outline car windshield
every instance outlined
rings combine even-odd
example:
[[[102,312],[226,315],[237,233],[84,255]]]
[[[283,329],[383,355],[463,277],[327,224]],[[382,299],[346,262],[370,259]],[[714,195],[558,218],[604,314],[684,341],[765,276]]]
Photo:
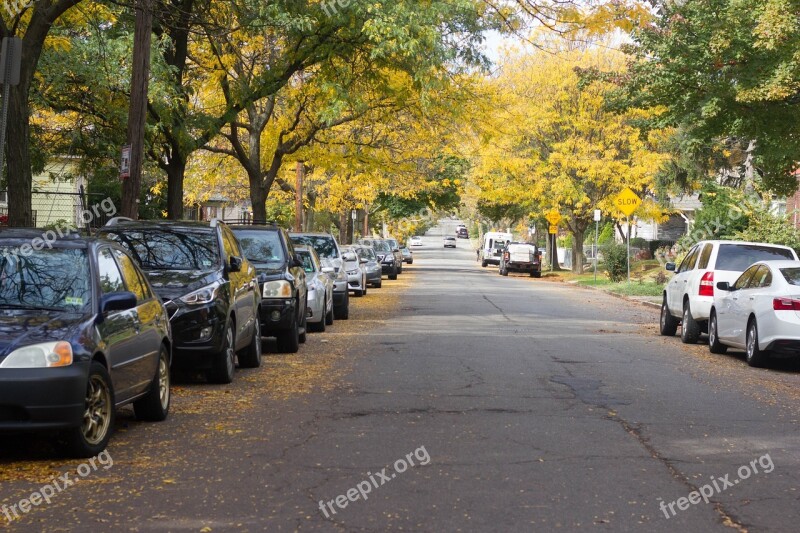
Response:
[[[722,270],[742,272],[755,262],[770,260],[794,260],[795,258],[789,249],[780,248],[761,245],[737,244],[721,244],[719,250],[716,262],[715,270]]]
[[[305,235],[292,235],[291,238],[293,242],[310,246],[314,248],[314,249],[320,257],[334,259],[339,257],[338,252],[334,238],[331,236]]]
[[[285,258],[278,231],[252,230],[235,230],[234,232],[242,247],[245,257],[253,263],[285,263]]]
[[[390,246],[389,245],[386,241],[377,241],[377,240],[372,242],[372,246],[375,251],[386,252],[390,252],[391,250]]]
[[[365,247],[361,247],[356,249],[358,254],[361,259],[371,260],[375,260],[375,254],[373,249]]]
[[[386,239],[387,244],[392,248],[399,248],[398,241],[394,239]]]
[[[144,270],[209,270],[220,265],[220,257],[216,235],[210,231],[192,231],[177,228],[173,231],[165,229],[141,230],[133,230],[121,232],[110,232],[105,235],[126,247],[134,256]]]
[[[308,251],[304,251],[300,250],[302,251],[297,251],[297,255],[299,256],[303,263],[303,267],[305,272],[310,273],[317,272],[311,255]]]
[[[78,311],[91,303],[91,288],[89,268],[86,251],[82,249],[72,249],[58,248],[35,250],[30,255],[18,255],[16,249],[0,246],[0,308],[24,308]]]

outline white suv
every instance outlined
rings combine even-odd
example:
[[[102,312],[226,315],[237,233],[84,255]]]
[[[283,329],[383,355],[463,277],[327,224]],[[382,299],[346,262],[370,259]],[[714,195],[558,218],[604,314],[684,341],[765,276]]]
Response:
[[[757,261],[769,260],[792,259],[797,260],[798,256],[792,248],[775,244],[714,240],[698,242],[692,247],[676,270],[675,263],[667,263],[665,269],[676,272],[665,288],[660,318],[660,335],[671,336],[676,333],[678,325],[682,325],[681,339],[685,343],[696,343],[701,332],[707,332],[707,325],[714,294],[715,284],[719,282],[733,283],[744,270]]]

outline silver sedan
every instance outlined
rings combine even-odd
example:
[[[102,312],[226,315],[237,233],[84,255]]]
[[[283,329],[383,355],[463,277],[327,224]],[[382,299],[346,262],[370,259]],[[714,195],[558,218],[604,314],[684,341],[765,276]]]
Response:
[[[763,366],[770,355],[800,356],[800,260],[758,261],[746,269],[733,284],[718,282],[714,292],[714,299],[709,318],[709,348],[712,353],[725,353],[729,347],[745,349],[748,364],[752,366]]]
[[[295,246],[295,251],[303,262],[303,266],[306,273],[307,297],[307,323],[310,331],[321,332],[325,331],[327,325],[333,324],[334,315],[333,310],[333,280],[327,273],[323,273],[319,257],[313,248],[302,246]]]

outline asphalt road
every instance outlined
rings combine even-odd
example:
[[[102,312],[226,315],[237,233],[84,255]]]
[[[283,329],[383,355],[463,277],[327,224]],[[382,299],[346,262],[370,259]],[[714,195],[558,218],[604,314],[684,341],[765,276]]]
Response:
[[[686,347],[656,334],[656,309],[598,292],[520,275],[498,276],[495,268],[481,269],[467,240],[458,240],[458,249],[445,249],[434,229],[397,282],[384,280],[382,288],[352,302],[351,319],[313,336],[296,356],[266,355],[261,369],[239,371],[232,386],[214,386],[190,381],[177,385],[171,418],[160,424],[138,423],[127,410],[120,414],[117,431],[103,465],[54,458],[52,445],[39,439],[0,442],[0,506],[16,504],[63,474],[75,481],[5,527],[15,531],[372,531],[395,530],[448,531],[567,531],[589,529],[615,531],[793,531],[797,530],[800,397],[800,367],[795,363],[777,364],[768,369],[750,369],[739,354],[711,357],[706,346]]]

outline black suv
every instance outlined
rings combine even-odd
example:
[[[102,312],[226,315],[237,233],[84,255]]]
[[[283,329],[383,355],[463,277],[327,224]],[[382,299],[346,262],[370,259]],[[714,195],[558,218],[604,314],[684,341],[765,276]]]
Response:
[[[359,244],[372,247],[381,265],[383,274],[387,274],[390,280],[396,280],[402,268],[402,253],[399,261],[391,246],[385,239],[364,238],[357,241]]]
[[[170,325],[166,310],[141,271],[125,250],[109,241],[70,234],[43,241],[48,236],[40,230],[7,229],[0,231],[0,432],[8,433],[58,429],[73,455],[90,458],[103,451],[113,431],[116,408],[132,402],[137,419],[160,421],[167,417],[170,404],[170,374],[171,352]]]
[[[225,223],[215,220],[209,222],[157,221],[132,221],[116,218],[99,231],[100,235],[116,241],[128,249],[148,276],[150,282],[166,305],[172,327],[174,368],[206,371],[210,381],[229,384],[233,379],[236,355],[241,367],[259,367],[261,358],[261,335],[258,317],[260,298],[255,269],[245,257],[235,236]]]
[[[297,353],[300,343],[306,342],[307,284],[302,260],[296,256],[293,244],[286,231],[276,225],[267,225],[239,225],[230,227],[241,244],[245,256],[256,269],[258,275],[259,289],[262,296],[260,311],[261,335],[276,337],[278,351],[282,353]]]

